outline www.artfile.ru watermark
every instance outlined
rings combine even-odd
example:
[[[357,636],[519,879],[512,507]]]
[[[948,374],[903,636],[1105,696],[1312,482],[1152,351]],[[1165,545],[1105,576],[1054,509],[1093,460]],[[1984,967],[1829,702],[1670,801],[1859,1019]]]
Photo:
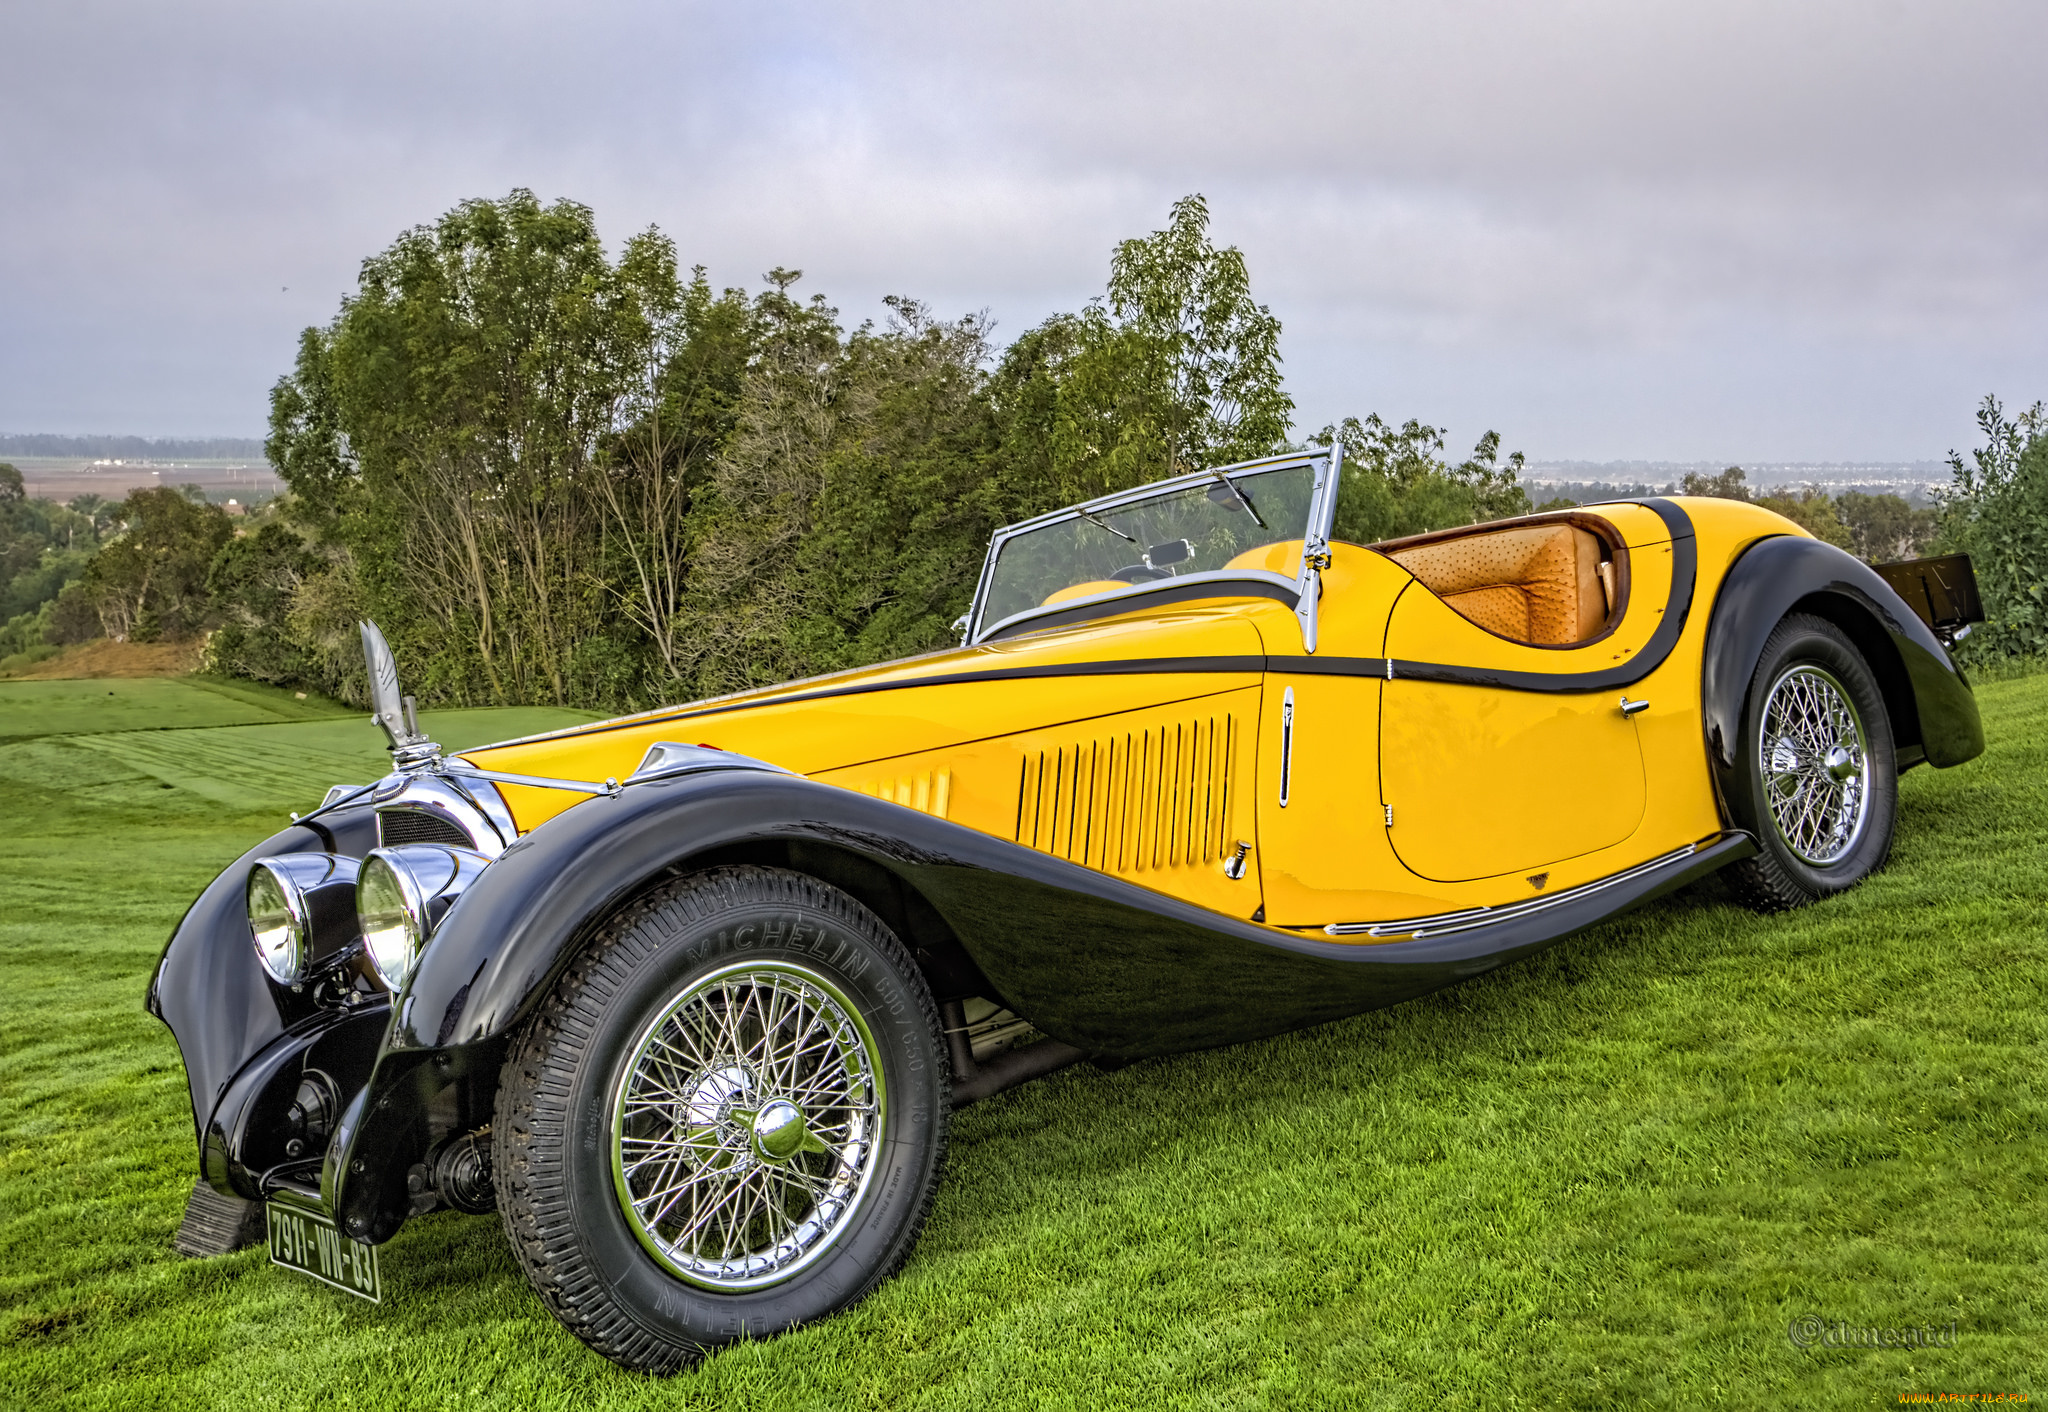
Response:
[[[1875,1349],[1950,1348],[1956,1345],[1958,1320],[1952,1319],[1944,1325],[1871,1326],[1809,1314],[1793,1318],[1787,1325],[1788,1341],[1796,1349]]]

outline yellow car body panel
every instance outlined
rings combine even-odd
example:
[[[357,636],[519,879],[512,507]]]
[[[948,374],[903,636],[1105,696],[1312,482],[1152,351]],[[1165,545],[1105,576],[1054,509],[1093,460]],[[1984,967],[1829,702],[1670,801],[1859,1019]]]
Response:
[[[469,753],[481,768],[589,781],[626,778],[656,741],[712,745],[1025,845],[1230,916],[1297,930],[1517,902],[1603,877],[1715,833],[1721,824],[1700,735],[1700,644],[1720,576],[1757,537],[1804,533],[1784,518],[1739,502],[1686,499],[1698,553],[1682,638],[1659,666],[1625,692],[1534,691],[1309,670],[1337,659],[1389,659],[1561,676],[1612,667],[1645,650],[1673,599],[1673,547],[1666,521],[1640,504],[1588,507],[1626,547],[1626,593],[1620,620],[1593,641],[1560,649],[1510,641],[1469,622],[1389,557],[1369,547],[1336,543],[1322,579],[1318,652],[1305,654],[1295,612],[1267,597],[1230,597],[1154,610],[1138,599],[1124,615],[641,715]],[[508,784],[499,786],[523,832],[580,803],[576,793]],[[1241,566],[1278,570],[1299,559],[1298,539],[1243,555]],[[1063,676],[1062,668],[1159,667]],[[1638,715],[1621,713],[1623,695],[1651,703]],[[1242,844],[1245,868],[1228,875]]]

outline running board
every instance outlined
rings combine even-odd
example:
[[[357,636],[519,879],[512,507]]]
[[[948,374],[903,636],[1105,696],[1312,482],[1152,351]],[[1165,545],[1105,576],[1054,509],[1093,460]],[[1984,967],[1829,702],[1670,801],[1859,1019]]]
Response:
[[[1675,850],[1637,866],[1551,895],[1491,908],[1482,907],[1425,916],[1376,922],[1332,923],[1320,929],[1327,935],[1417,939],[1442,936],[1518,920],[1575,903],[1636,882],[1654,880],[1660,873],[1680,873],[1697,854],[1736,837],[1749,839],[1743,831],[1730,831]]]

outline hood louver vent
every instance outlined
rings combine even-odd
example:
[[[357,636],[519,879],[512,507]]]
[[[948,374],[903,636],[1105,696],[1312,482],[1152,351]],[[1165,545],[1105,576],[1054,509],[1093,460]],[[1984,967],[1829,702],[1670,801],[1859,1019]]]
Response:
[[[1015,840],[1085,866],[1134,877],[1160,869],[1213,864],[1226,848],[1239,724],[1231,713],[1217,714],[1026,753],[1020,781]]]

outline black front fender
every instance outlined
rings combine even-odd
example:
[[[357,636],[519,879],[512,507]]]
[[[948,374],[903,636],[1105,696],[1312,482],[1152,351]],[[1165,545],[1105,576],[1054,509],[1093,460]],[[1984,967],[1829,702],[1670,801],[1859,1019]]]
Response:
[[[388,1045],[392,1051],[440,1051],[502,1040],[516,1029],[596,925],[652,881],[694,859],[737,846],[770,842],[819,841],[863,856],[900,875],[905,858],[921,855],[914,837],[935,832],[941,839],[969,831],[902,807],[779,772],[735,767],[633,784],[616,796],[591,798],[525,836],[485,869],[451,909],[432,938],[400,1001]]]
[[[375,819],[366,808],[325,815],[316,823],[296,824],[268,838],[228,865],[189,907],[170,938],[149,981],[145,1007],[171,1029],[187,1071],[197,1141],[202,1142],[219,1105],[244,1067],[288,1031],[302,1028],[319,1013],[310,997],[273,983],[263,969],[251,940],[244,895],[250,870],[259,859],[292,852],[334,852],[363,857],[375,844]]]
[[[851,857],[893,876],[937,913],[988,982],[987,992],[1054,1038],[1095,1054],[1122,1058],[1184,1051],[1256,1039],[1406,999],[1481,973],[1666,891],[1751,850],[1742,835],[1708,841],[1535,914],[1505,908],[1499,921],[1383,944],[1340,943],[1229,918],[1021,845],[881,800],[790,775],[735,769],[646,782],[580,804],[526,836],[482,873],[446,915],[399,1002],[375,1072],[339,1124],[320,1192],[346,1231],[372,1241],[386,1240],[405,1218],[404,1168],[420,1154],[423,1106],[440,1087],[467,1079],[491,1086],[512,1038],[577,952],[618,909],[658,880],[781,842],[793,867],[807,853]]]

